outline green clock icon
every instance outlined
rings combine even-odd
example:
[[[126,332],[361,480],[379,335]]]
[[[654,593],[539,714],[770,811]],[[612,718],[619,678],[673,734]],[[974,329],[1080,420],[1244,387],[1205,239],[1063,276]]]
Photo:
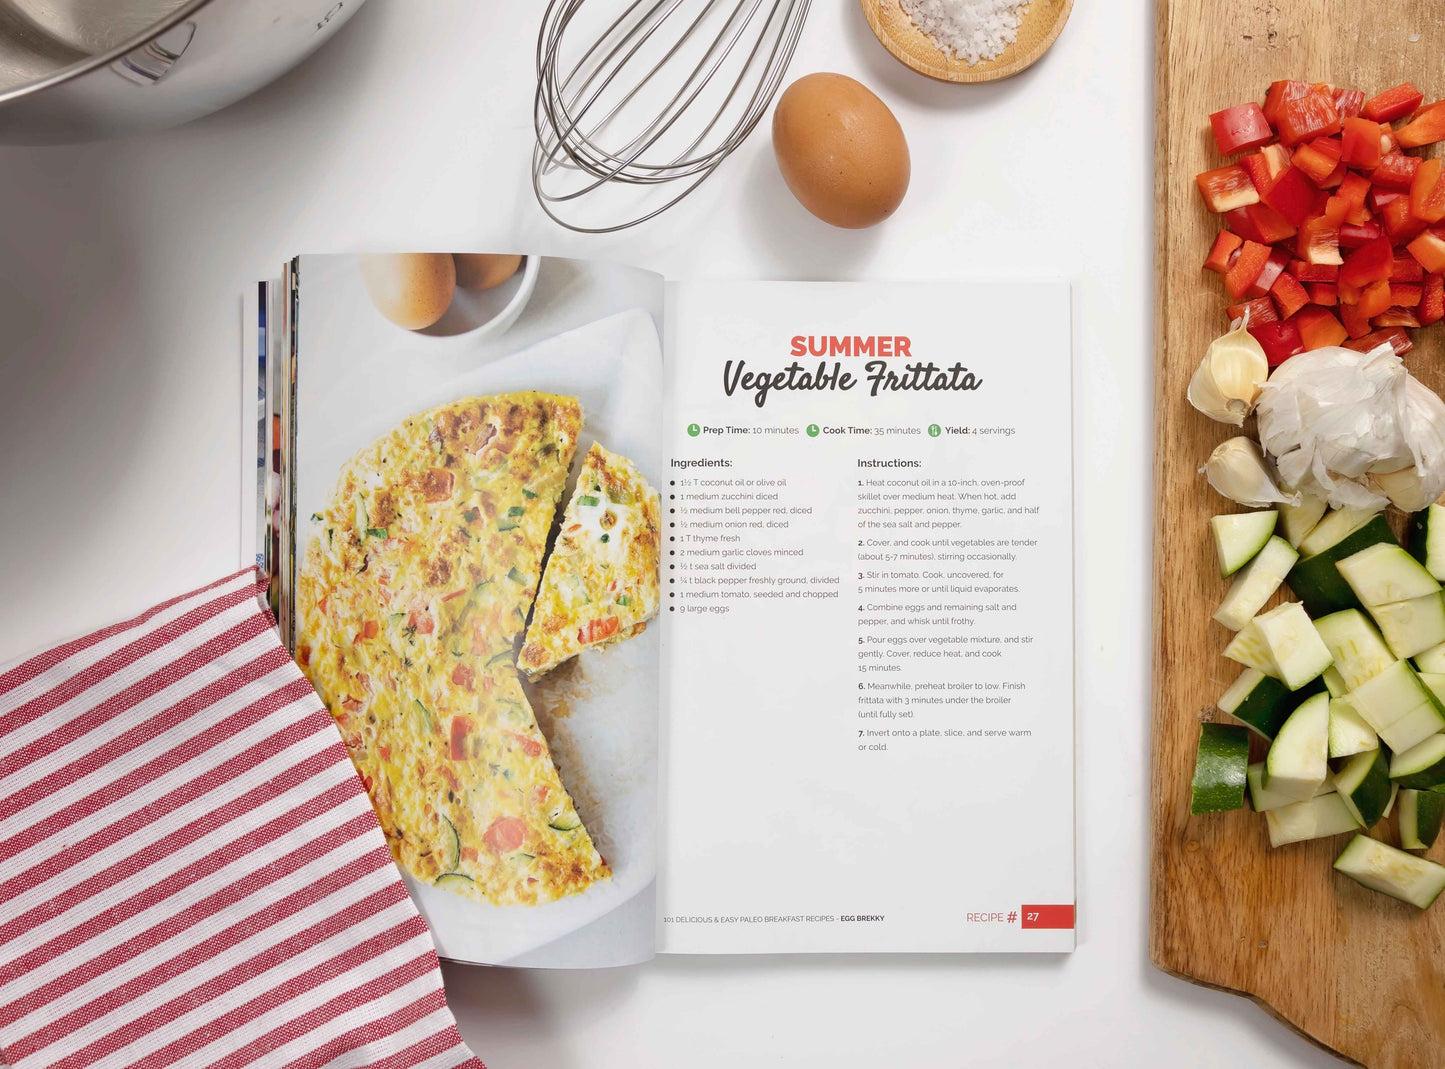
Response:
[[[936,424],[930,424],[927,429],[927,433],[932,437],[939,437],[942,432],[940,425]]]
[[[687,432],[689,436],[696,437],[700,435],[701,429],[699,425],[695,423],[692,423],[687,426]]]
[[[806,428],[806,432],[809,437],[817,437],[821,431],[817,424],[809,424]]]

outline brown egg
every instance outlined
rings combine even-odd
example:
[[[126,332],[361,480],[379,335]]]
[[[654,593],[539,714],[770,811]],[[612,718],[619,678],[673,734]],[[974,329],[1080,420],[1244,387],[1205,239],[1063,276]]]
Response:
[[[456,273],[456,284],[462,288],[472,290],[488,290],[500,285],[512,277],[521,265],[521,255],[501,254],[454,254]]]
[[[456,286],[456,270],[451,254],[414,253],[410,254],[366,255],[360,256],[360,270],[367,293],[378,310],[385,318],[407,329],[418,330],[432,325],[444,315],[452,300]]]
[[[873,92],[852,78],[832,73],[814,73],[794,81],[781,96],[773,114],[772,135],[776,158],[785,183],[802,205],[822,220],[842,228],[863,228],[877,224],[894,212],[905,195],[910,179],[910,158],[904,133],[891,111]]]

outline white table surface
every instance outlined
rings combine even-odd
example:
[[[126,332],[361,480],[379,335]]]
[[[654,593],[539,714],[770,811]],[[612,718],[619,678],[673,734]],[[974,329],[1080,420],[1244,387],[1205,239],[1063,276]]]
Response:
[[[464,1036],[494,1069],[765,1064],[830,1066],[1076,1065],[1305,1066],[1335,1063],[1246,1001],[1163,977],[1147,963],[1148,589],[1150,515],[1152,5],[1145,0],[1080,0],[1056,48],[1029,73],[989,87],[935,85],[900,66],[873,40],[855,0],[817,0],[791,73],[832,70],[860,77],[894,108],[911,141],[913,185],[897,216],[871,232],[834,231],[801,211],[778,180],[764,125],[691,201],[648,227],[608,238],[580,238],[551,225],[535,206],[526,180],[537,0],[371,0],[326,48],[293,74],[229,111],[180,130],[115,144],[0,152],[0,661],[118,618],[232,569],[237,559],[238,341],[241,289],[297,251],[474,246],[623,259],[679,277],[923,279],[1064,276],[1074,280],[1077,328],[1079,949],[1071,958],[663,959],[641,968],[569,974],[448,967],[446,984]]]

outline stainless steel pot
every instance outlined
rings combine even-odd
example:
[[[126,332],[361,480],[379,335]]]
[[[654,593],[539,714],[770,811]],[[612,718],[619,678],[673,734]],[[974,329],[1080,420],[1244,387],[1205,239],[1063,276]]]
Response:
[[[0,143],[41,144],[90,140],[179,124],[222,108],[263,86],[305,58],[350,17],[363,0],[0,0]]]

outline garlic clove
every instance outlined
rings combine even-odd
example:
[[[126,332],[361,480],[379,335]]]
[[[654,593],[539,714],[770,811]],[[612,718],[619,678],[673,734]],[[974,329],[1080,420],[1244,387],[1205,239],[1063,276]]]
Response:
[[[1201,469],[1214,489],[1231,500],[1247,506],[1262,507],[1280,503],[1298,504],[1299,494],[1287,495],[1281,492],[1266,464],[1260,447],[1248,437],[1238,436],[1222,443],[1212,452],[1205,466]]]
[[[1269,373],[1266,356],[1258,341],[1241,326],[1214,340],[1189,383],[1187,398],[1191,405],[1211,419],[1240,427],[1252,410]]]
[[[1372,488],[1389,498],[1390,502],[1402,511],[1411,512],[1421,511],[1435,502],[1438,492],[1433,484],[1427,484],[1417,467],[1411,466],[1393,472],[1372,474],[1368,479]]]

